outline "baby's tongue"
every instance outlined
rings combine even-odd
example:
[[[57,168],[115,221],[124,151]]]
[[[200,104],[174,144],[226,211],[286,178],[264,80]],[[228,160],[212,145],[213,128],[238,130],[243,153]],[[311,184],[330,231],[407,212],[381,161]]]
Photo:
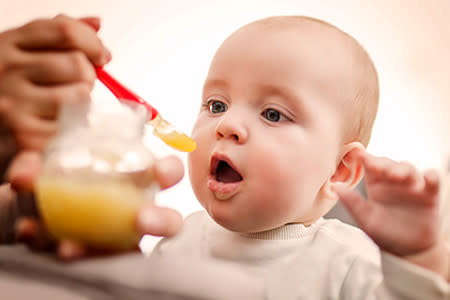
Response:
[[[217,181],[226,183],[233,182],[241,181],[242,179],[241,175],[232,168],[225,162],[220,162],[216,173],[216,179]]]

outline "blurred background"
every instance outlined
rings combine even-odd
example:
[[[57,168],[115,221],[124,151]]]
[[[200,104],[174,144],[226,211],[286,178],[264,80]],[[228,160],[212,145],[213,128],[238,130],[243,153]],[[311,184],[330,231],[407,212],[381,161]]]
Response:
[[[126,1],[108,0],[42,0],[38,1],[20,0],[11,1],[0,0],[0,30],[18,26],[35,18],[52,17],[61,12],[76,17],[94,15],[102,18],[102,27],[99,34],[113,54],[113,59],[106,69],[156,107],[165,118],[186,132],[190,132],[200,105],[201,89],[211,59],[215,50],[232,31],[243,25],[256,19],[272,15],[305,15],[326,20],[354,36],[367,49],[379,71],[381,96],[378,118],[375,125],[369,151],[374,154],[412,162],[421,169],[434,168],[444,171],[450,154],[450,99],[450,0],[376,0],[315,0],[236,0],[219,1],[215,0],[130,0]],[[187,177],[175,187],[159,194],[157,200],[160,204],[177,208],[184,215],[200,208],[193,195]],[[157,155],[175,154],[186,160],[185,154],[177,153],[149,134],[146,141]],[[94,99],[100,103],[117,101],[98,83],[93,92]],[[148,239],[149,245],[155,241]]]

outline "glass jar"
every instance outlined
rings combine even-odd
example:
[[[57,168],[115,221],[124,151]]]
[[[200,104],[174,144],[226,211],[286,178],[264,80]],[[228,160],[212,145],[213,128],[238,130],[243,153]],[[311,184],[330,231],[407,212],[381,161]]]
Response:
[[[56,239],[69,238],[95,248],[126,249],[137,247],[140,237],[136,230],[135,222],[138,209],[146,201],[152,199],[158,188],[152,173],[153,155],[143,143],[144,126],[147,116],[144,107],[132,104],[126,105],[96,106],[88,103],[64,104],[60,113],[60,133],[49,145],[45,152],[43,169],[36,186],[37,203],[44,224],[51,235]]]

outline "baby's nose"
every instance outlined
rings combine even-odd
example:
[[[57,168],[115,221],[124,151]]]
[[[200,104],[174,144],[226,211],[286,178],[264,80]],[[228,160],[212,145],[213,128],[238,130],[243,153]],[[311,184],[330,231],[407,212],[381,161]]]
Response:
[[[216,130],[216,140],[225,139],[231,139],[239,143],[245,143],[248,138],[248,130],[247,126],[244,121],[241,120],[230,115],[224,115],[217,125]]]

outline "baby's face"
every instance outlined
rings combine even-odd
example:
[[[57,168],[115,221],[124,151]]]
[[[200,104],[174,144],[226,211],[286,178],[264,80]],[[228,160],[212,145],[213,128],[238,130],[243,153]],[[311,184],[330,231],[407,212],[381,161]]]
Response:
[[[341,151],[342,124],[341,107],[331,79],[334,63],[325,57],[326,49],[320,49],[320,42],[313,45],[306,44],[310,36],[293,40],[293,33],[249,28],[235,34],[222,45],[213,60],[203,90],[202,107],[192,134],[199,147],[189,155],[189,173],[194,191],[200,202],[216,222],[233,231],[252,232],[267,230],[292,222],[311,223],[323,214],[320,197],[322,188],[334,171]]]

